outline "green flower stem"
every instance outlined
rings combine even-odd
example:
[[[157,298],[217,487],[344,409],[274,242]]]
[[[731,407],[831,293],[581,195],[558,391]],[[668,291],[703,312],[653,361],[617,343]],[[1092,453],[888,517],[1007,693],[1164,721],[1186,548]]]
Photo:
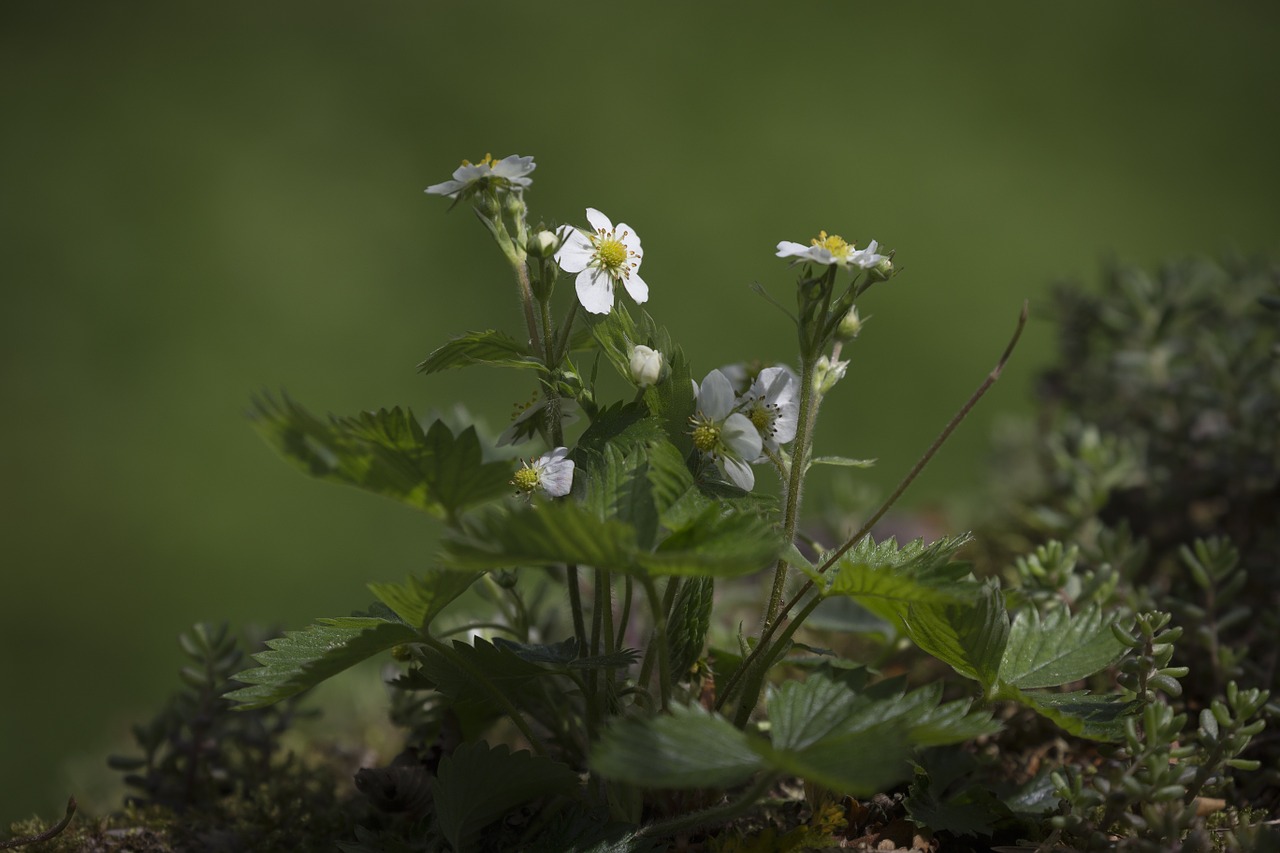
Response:
[[[620,621],[618,625],[616,634],[619,645],[624,641],[629,624],[633,596],[634,582],[632,576],[628,575],[624,577],[624,583],[623,598],[620,613]]]
[[[720,805],[645,826],[636,832],[636,837],[668,837],[677,833],[712,825],[724,824],[745,813],[774,786],[780,775],[776,773],[765,773],[736,799]]]
[[[494,686],[484,673],[478,670],[452,647],[429,635],[424,637],[423,642],[447,658],[457,667],[464,672],[489,695],[511,720],[528,742],[536,755],[546,755],[545,746],[532,730],[522,714],[508,698]]]
[[[567,354],[573,326],[579,303],[575,298],[567,313],[558,337],[555,348],[555,363],[562,361]]]
[[[961,408],[956,413],[931,445],[872,517],[838,549],[827,557],[817,569],[818,573],[824,573],[850,549],[860,542],[897,501],[958,426],[997,380],[1018,342],[1028,317],[1028,304],[1024,302],[1016,328],[997,364]],[[756,646],[743,662],[718,697],[717,710],[733,695],[733,690],[749,667],[755,665],[779,624],[800,599],[813,587],[813,580],[805,583],[794,597],[780,608],[777,620],[768,625]]]
[[[538,324],[535,313],[535,302],[530,283],[528,270],[523,258],[514,252],[508,255],[515,272],[529,337],[529,343],[534,349],[536,356],[546,362],[546,354],[544,350],[542,338],[539,333]]]
[[[566,564],[566,582],[568,589],[575,635],[580,648],[586,648],[588,641],[588,637],[585,625],[581,596],[579,573],[577,564]]]
[[[783,523],[785,541],[789,544],[794,542],[799,515],[803,485],[812,429],[811,424],[816,408],[817,396],[812,388],[815,359],[807,357],[802,365],[801,378],[801,390],[796,433],[797,439],[793,446],[789,480],[787,484]],[[788,562],[779,557],[769,600],[761,630],[766,633],[777,618],[783,599],[788,572]]]
[[[659,684],[662,712],[668,711],[670,700],[669,655],[667,631],[667,609],[660,600],[653,578],[646,575],[641,578],[650,606],[654,622],[653,634],[642,665],[639,682],[642,685],[646,684],[652,672],[653,662],[656,656],[659,672]],[[674,584],[668,584],[668,591],[672,590]]]

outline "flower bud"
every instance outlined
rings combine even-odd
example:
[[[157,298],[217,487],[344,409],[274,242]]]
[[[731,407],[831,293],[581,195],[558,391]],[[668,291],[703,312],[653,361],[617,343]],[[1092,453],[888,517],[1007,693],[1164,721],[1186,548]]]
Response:
[[[503,207],[506,214],[517,220],[524,216],[526,210],[526,206],[523,200],[522,193],[518,191],[508,191],[503,193]]]
[[[538,258],[551,258],[560,246],[560,239],[553,231],[539,230],[530,235],[527,242],[527,251],[529,255]]]
[[[834,360],[825,355],[819,357],[814,367],[813,382],[813,389],[820,396],[829,393],[844,376],[849,363],[848,361]]]
[[[897,272],[892,260],[892,256],[886,256],[879,263],[868,271],[869,278],[874,281],[886,281],[893,277]]]
[[[843,340],[851,340],[857,337],[862,327],[863,323],[858,313],[856,306],[852,306],[841,320],[837,328],[837,336]]]
[[[661,352],[644,345],[637,345],[632,348],[630,359],[630,370],[632,379],[639,387],[644,388],[653,385],[659,381],[663,372],[664,360]]]

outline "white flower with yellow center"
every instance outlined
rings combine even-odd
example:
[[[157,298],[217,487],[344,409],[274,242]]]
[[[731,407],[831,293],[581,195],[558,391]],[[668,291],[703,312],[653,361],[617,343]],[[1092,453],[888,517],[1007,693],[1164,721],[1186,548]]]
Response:
[[[478,189],[488,186],[513,188],[517,193],[532,184],[528,176],[536,167],[532,156],[511,155],[497,161],[487,154],[479,163],[473,164],[466,160],[454,172],[451,180],[430,186],[424,192],[456,199],[460,194],[467,195]]]
[[[648,286],[637,273],[644,253],[639,238],[624,222],[615,227],[607,216],[594,208],[586,208],[586,217],[593,230],[589,233],[566,225],[561,232],[565,242],[555,254],[555,260],[565,272],[577,274],[575,285],[580,304],[591,314],[607,314],[614,304],[614,284],[622,284],[637,303],[644,303],[648,297]]]
[[[873,239],[865,249],[858,250],[853,243],[848,242],[838,235],[828,235],[825,231],[821,231],[818,237],[812,239],[809,245],[788,241],[780,241],[777,246],[777,257],[791,257],[823,265],[833,265],[843,268],[855,267],[862,269],[876,268],[886,257],[876,253],[878,242]]]
[[[523,462],[521,468],[516,471],[511,481],[521,495],[531,497],[534,492],[540,492],[550,497],[562,497],[571,491],[575,463],[567,458],[569,451],[567,447],[559,447],[533,460]]]
[[[718,370],[712,370],[703,381],[697,393],[696,412],[690,419],[693,444],[698,451],[714,461],[732,482],[744,490],[751,490],[754,485],[754,474],[749,463],[761,456],[762,442],[760,434],[747,416],[735,410],[736,399],[730,381]]]
[[[762,369],[747,392],[740,398],[737,408],[752,424],[758,433],[765,448],[776,452],[780,446],[794,440],[797,428],[799,404],[798,395],[800,381],[790,369],[780,366]]]

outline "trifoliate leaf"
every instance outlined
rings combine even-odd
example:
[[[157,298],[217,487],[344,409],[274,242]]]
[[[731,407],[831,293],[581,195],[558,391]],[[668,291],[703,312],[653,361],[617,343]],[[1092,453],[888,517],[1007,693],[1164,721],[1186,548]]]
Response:
[[[363,660],[397,645],[421,639],[418,631],[404,623],[375,617],[325,618],[301,631],[288,632],[282,637],[267,641],[269,649],[254,656],[260,667],[239,673],[234,678],[250,686],[224,694],[242,709],[263,707],[309,688]]]
[[[1136,701],[1127,701],[1121,696],[1113,694],[1092,694],[1087,691],[1056,693],[1045,691],[1024,691],[1006,684],[1000,690],[998,698],[1016,701],[1051,720],[1069,733],[1094,740],[1116,742],[1124,739],[1124,718],[1136,712],[1141,705]]]
[[[435,617],[469,588],[476,579],[476,575],[471,573],[441,570],[436,570],[422,577],[410,576],[403,584],[389,583],[370,583],[368,587],[378,599],[407,623],[421,630],[426,628]]]
[[[608,727],[592,753],[591,767],[605,777],[646,787],[681,788],[727,787],[743,782],[764,766],[763,758],[751,747],[751,742],[763,742],[738,730],[728,721],[697,706],[675,705],[669,715],[620,721]]]
[[[493,748],[482,741],[460,745],[451,755],[441,760],[437,774],[431,785],[436,819],[440,831],[456,853],[478,850],[480,830],[518,805],[535,798],[570,793],[580,786],[578,775],[567,765],[523,751],[512,753],[504,743]]]
[[[921,649],[948,664],[961,675],[978,681],[988,694],[994,686],[1010,628],[998,582],[993,579],[982,585],[982,596],[973,604],[911,604],[903,621],[907,634]]]
[[[1069,683],[1091,675],[1119,660],[1126,650],[1110,629],[1110,620],[1095,606],[1073,615],[1064,608],[1054,609],[1042,618],[1036,609],[1028,608],[1019,612],[1013,621],[999,670],[999,680],[1022,689],[1050,687]]]
[[[278,401],[270,397],[256,398],[251,416],[256,428],[273,447],[307,473],[318,478],[352,485],[408,504],[438,516],[450,515],[463,508],[492,499],[509,492],[510,464],[502,462],[485,463],[474,427],[454,435],[443,422],[437,421],[425,432],[412,412],[398,408],[365,413],[353,418],[331,418],[325,422],[285,396]]]
[[[529,348],[504,333],[492,330],[465,333],[453,338],[430,354],[417,368],[420,373],[429,374],[449,369],[478,364],[534,369],[543,369],[544,365],[530,354]]]

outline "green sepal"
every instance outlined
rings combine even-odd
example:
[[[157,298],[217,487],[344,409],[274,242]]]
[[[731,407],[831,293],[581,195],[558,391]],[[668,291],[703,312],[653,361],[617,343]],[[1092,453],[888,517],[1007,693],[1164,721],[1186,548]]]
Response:
[[[323,619],[301,631],[288,632],[282,637],[266,641],[269,649],[254,656],[260,667],[239,673],[233,677],[248,686],[224,694],[240,709],[261,708],[305,690],[374,655],[398,645],[420,639],[419,631],[402,622],[379,617],[341,617]]]

